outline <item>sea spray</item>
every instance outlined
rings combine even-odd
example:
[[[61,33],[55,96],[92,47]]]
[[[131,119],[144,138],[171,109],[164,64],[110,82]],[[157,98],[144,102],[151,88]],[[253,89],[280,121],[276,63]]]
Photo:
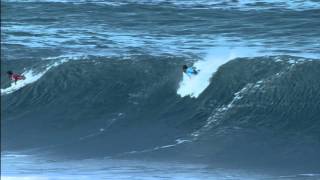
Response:
[[[242,47],[233,48],[229,47],[219,47],[211,49],[204,59],[196,62],[193,66],[200,71],[198,74],[190,77],[183,73],[183,78],[177,91],[177,93],[182,97],[188,96],[196,98],[207,88],[210,83],[211,76],[217,71],[220,66],[233,59],[240,57],[247,57],[259,54],[257,49]]]

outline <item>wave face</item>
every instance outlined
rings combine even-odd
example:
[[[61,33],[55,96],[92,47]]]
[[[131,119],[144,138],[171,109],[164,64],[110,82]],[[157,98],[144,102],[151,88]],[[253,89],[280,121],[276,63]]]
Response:
[[[320,80],[320,62],[316,60],[287,56],[270,56],[251,58],[238,58],[230,61],[220,67],[211,78],[208,86],[196,99],[189,96],[182,97],[177,93],[182,79],[181,65],[185,63],[183,59],[172,57],[154,59],[150,56],[140,56],[135,59],[96,59],[68,61],[47,71],[40,79],[10,94],[1,97],[1,111],[2,145],[4,151],[20,151],[49,154],[62,157],[82,158],[95,157],[130,157],[179,159],[236,164],[240,163],[267,165],[276,162],[280,165],[289,166],[319,167],[320,137]],[[45,69],[40,63],[28,63],[21,61],[10,61],[1,69],[2,73],[12,66],[30,66]],[[2,88],[9,83],[2,79]]]

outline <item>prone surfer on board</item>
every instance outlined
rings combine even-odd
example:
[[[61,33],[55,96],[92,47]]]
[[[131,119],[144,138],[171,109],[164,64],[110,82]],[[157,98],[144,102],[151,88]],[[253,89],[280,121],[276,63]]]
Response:
[[[19,80],[24,80],[25,78],[25,76],[15,73],[14,73],[11,71],[7,71],[7,73],[11,81],[14,81],[16,85],[16,82]]]
[[[188,67],[187,65],[183,65],[182,68],[184,73],[190,77],[193,75],[197,75],[199,71],[200,70],[198,70],[194,67]]]

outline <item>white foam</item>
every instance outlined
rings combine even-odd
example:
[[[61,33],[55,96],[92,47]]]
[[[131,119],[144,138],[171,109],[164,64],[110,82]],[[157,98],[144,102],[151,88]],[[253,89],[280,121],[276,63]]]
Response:
[[[189,77],[183,73],[183,78],[176,93],[182,97],[188,96],[196,98],[207,88],[210,83],[210,79],[215,72],[217,71],[220,66],[233,59],[237,57],[242,57],[253,56],[258,54],[258,50],[244,47],[231,48],[227,47],[218,47],[209,51],[209,52],[203,61],[199,61],[194,64],[194,68],[195,67],[201,71],[196,76]]]
[[[24,72],[22,75],[24,75],[26,78],[24,80],[20,80],[15,83],[13,81],[10,86],[4,89],[1,89],[1,96],[4,95],[6,95],[14,92],[26,86],[27,85],[35,82],[43,76],[46,72],[52,68],[57,66],[67,61],[68,60],[61,60],[61,61],[53,63],[54,64],[49,65],[41,72],[35,73],[32,69]]]
[[[32,176],[1,176],[1,179],[6,180],[48,180],[50,179],[46,177]]]
[[[161,179],[180,180],[219,179],[244,179],[248,180],[253,179],[272,179],[270,178],[262,178],[262,174],[260,175],[240,170],[213,168],[208,167],[206,164],[196,163],[166,162],[160,162],[148,160],[124,160],[108,158],[103,158],[75,160],[58,160],[54,158],[43,158],[35,155],[32,155],[26,158],[2,159],[1,158],[1,179],[12,180],[71,180],[105,179],[112,180],[157,180]]]
[[[176,143],[159,146],[157,146],[152,148],[141,150],[134,150],[129,152],[125,152],[118,155],[122,156],[120,155],[132,154],[136,154],[150,152],[157,151],[162,149],[171,148],[177,146],[181,144],[193,142],[191,140],[185,139],[176,139],[175,142]]]

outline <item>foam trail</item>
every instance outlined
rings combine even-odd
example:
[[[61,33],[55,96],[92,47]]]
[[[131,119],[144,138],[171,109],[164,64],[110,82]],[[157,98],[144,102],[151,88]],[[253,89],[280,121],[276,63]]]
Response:
[[[185,74],[183,74],[183,78],[176,93],[182,97],[188,96],[196,98],[207,88],[210,83],[210,79],[215,72],[217,71],[220,66],[233,59],[239,57],[244,57],[248,56],[257,55],[257,50],[253,49],[249,49],[245,47],[235,48],[217,47],[210,51],[203,61],[196,62],[193,66],[201,71],[195,76],[189,77]]]
[[[11,84],[8,88],[2,89],[1,90],[1,96],[3,95],[7,95],[16,91],[26,86],[27,85],[35,82],[43,76],[46,72],[52,68],[57,66],[67,61],[68,60],[61,60],[61,61],[53,63],[53,64],[47,66],[44,71],[37,73],[36,74],[33,70],[29,70],[23,73],[22,75],[23,75],[26,77],[25,80],[20,80],[15,83],[13,81]]]

